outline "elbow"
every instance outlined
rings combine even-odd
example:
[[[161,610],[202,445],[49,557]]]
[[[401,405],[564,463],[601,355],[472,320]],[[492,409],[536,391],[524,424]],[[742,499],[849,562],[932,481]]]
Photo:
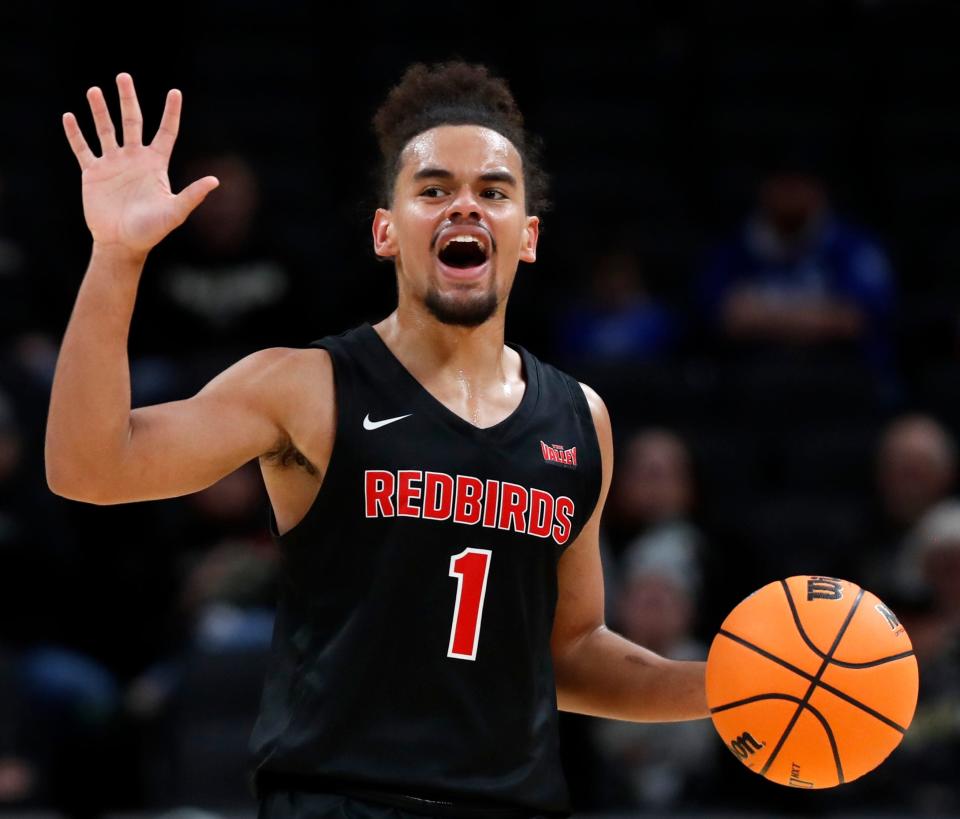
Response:
[[[90,487],[83,487],[81,483],[67,481],[63,477],[52,472],[48,469],[46,473],[46,480],[47,486],[51,493],[58,496],[69,500],[88,503],[95,503],[97,502],[88,491]]]
[[[48,480],[47,483],[48,487],[52,493],[60,497],[73,501],[100,506],[104,506],[113,505],[117,501],[111,501],[103,496],[92,493],[89,487],[73,484],[68,485],[56,484]]]
[[[76,501],[75,493],[70,476],[62,457],[58,457],[54,451],[54,447],[51,443],[48,429],[48,433],[44,447],[44,476],[48,489],[55,495]]]
[[[48,440],[45,447],[44,460],[44,474],[46,483],[49,490],[55,495],[71,499],[72,492],[63,467],[51,454],[49,441]]]
[[[48,489],[55,495],[69,500],[98,505],[104,505],[108,503],[98,489],[97,483],[91,479],[91,473],[87,471],[67,468],[65,465],[50,457],[48,451],[45,456],[45,478]]]
[[[576,633],[565,634],[561,637],[555,634],[551,646],[552,660],[556,685],[558,690],[577,686],[579,678],[582,672],[584,663],[589,664],[590,660],[588,656],[590,648],[591,638],[595,637],[598,633],[606,630],[605,624],[599,623]]]
[[[582,628],[576,631],[566,631],[561,634],[555,630],[551,644],[552,659],[555,667],[564,665],[575,660],[576,655],[599,633],[607,630],[605,623],[601,621]]]

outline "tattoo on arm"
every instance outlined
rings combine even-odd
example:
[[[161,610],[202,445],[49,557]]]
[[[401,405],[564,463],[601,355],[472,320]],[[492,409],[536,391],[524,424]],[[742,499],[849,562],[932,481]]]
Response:
[[[645,658],[639,655],[629,654],[625,656],[625,660],[628,662],[639,665],[647,666],[649,663]]]

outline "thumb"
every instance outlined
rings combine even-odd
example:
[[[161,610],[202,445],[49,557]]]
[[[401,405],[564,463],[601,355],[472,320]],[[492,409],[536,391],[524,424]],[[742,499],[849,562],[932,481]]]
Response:
[[[212,190],[219,186],[219,180],[213,176],[206,176],[192,183],[178,194],[175,198],[181,222],[199,205]]]

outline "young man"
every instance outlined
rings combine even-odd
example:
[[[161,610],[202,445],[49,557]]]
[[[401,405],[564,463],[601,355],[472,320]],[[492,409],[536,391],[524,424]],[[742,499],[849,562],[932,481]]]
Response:
[[[270,348],[253,353],[221,373],[192,398],[131,410],[126,340],[139,278],[150,249],[186,218],[219,181],[205,176],[174,196],[165,174],[179,123],[181,93],[170,90],[159,130],[150,146],[141,143],[142,120],[130,74],[117,75],[124,142],[119,148],[101,89],[87,91],[103,154],[93,155],[72,114],[64,114],[65,133],[81,166],[85,217],[93,238],[93,254],[63,341],[53,386],[46,438],[47,481],[56,494],[101,505],[181,496],[208,486],[255,457],[259,459],[272,509],[269,523],[284,552],[285,572],[275,629],[273,657],[252,742],[261,816],[384,815],[389,811],[468,817],[566,815],[570,809],[558,751],[556,708],[634,721],[669,721],[707,717],[703,663],[669,661],[606,629],[597,530],[613,467],[610,422],[602,400],[590,389],[504,340],[505,306],[519,262],[536,258],[543,178],[509,89],[483,67],[452,63],[410,68],[374,118],[384,161],[382,205],[372,221],[375,253],[395,263],[399,300],[391,316],[298,349]]]

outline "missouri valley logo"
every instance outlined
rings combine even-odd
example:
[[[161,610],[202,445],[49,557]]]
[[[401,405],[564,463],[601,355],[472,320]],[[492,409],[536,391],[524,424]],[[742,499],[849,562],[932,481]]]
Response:
[[[560,444],[548,444],[541,440],[540,442],[543,459],[548,463],[552,463],[569,468],[576,468],[577,462],[576,447],[569,448],[565,448]]]

